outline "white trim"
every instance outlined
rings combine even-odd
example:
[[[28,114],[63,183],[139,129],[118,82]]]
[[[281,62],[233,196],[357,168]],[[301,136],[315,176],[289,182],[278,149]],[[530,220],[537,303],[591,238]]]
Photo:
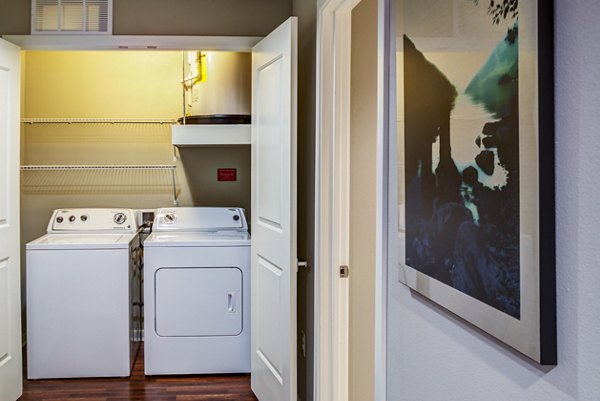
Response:
[[[180,147],[203,146],[226,146],[251,145],[251,124],[190,124],[186,125],[172,125],[172,145]]]
[[[386,401],[387,383],[387,291],[388,259],[388,243],[389,219],[395,214],[390,212],[390,160],[390,136],[392,132],[390,128],[390,114],[390,91],[395,90],[390,85],[395,81],[391,75],[393,66],[391,57],[395,54],[391,49],[390,38],[391,20],[392,16],[390,0],[378,0],[378,57],[377,90],[377,139],[376,228],[376,241],[375,338],[375,401]]]
[[[154,36],[132,35],[4,35],[4,39],[17,45],[24,50],[196,50],[251,51],[252,47],[262,39],[261,37],[223,36]]]
[[[317,23],[316,137],[315,174],[316,179],[315,232],[315,329],[315,347],[314,399],[320,401],[348,401],[349,374],[348,370],[349,334],[349,285],[348,280],[339,279],[339,266],[348,263],[349,253],[349,175],[350,65],[351,11],[361,0],[325,0],[319,8]]]

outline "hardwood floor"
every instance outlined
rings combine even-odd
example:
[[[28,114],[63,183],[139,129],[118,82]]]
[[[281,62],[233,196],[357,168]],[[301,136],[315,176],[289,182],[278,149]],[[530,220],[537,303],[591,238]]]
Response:
[[[131,378],[87,379],[35,380],[24,380],[24,389],[19,401],[124,401],[129,400],[138,401],[258,401],[250,389],[250,376],[246,374],[232,375],[161,376],[145,376],[143,364],[143,349],[141,349],[136,360]]]

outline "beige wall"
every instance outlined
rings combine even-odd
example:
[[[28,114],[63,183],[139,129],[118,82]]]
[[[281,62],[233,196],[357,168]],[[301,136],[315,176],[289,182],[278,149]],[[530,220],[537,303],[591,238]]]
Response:
[[[374,399],[374,358],[375,272],[376,155],[377,53],[377,0],[362,0],[352,12],[351,79],[350,200],[350,295],[349,400],[354,401],[369,401]]]
[[[114,0],[114,34],[129,35],[165,35],[214,35],[237,36],[264,36],[274,29],[291,15],[292,0],[286,0],[186,0]]]
[[[212,35],[235,36],[263,36],[274,29],[291,15],[292,0],[185,0],[114,0],[113,7],[114,25],[113,34],[118,35]],[[0,0],[0,34],[30,34],[30,18],[31,0]]]
[[[133,118],[178,118],[181,113],[181,92],[180,88],[181,54],[177,52],[27,52],[24,79],[24,117]],[[22,242],[26,243],[44,233],[52,210],[67,207],[107,207],[152,208],[173,206],[173,200],[170,173],[165,171],[144,173],[100,172],[22,172]],[[23,124],[23,164],[39,165],[54,164],[173,164],[173,153],[170,125],[128,124]],[[177,184],[180,206],[240,206],[250,210],[250,147],[214,148],[184,148],[177,162]],[[238,168],[238,182],[217,182],[216,170],[223,167]]]
[[[30,19],[31,1],[27,0],[0,0],[0,35],[5,34],[30,34]]]

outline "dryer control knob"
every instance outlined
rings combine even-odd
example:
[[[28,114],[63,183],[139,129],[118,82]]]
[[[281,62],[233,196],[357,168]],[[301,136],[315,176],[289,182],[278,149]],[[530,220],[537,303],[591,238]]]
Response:
[[[234,221],[238,221],[240,220],[240,216],[238,215],[234,215],[233,218]]]
[[[164,219],[165,223],[173,223],[176,219],[176,215],[173,213],[167,213],[164,215]]]
[[[125,223],[127,219],[127,216],[123,213],[116,213],[113,219],[116,224],[121,225]]]
[[[69,218],[70,223],[71,222],[74,222],[76,219],[77,218],[73,215],[72,214]]]
[[[64,220],[62,216],[58,216],[56,219],[57,223],[62,223]]]

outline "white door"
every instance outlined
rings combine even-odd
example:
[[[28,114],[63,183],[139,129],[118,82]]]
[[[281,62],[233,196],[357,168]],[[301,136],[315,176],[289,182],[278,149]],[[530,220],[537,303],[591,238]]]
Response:
[[[21,319],[20,284],[20,250],[19,203],[20,125],[20,49],[0,38],[0,401],[15,401],[22,393]]]
[[[252,227],[252,300],[251,304],[252,362],[251,375],[252,389],[260,401],[296,401],[297,393],[296,366],[296,283],[297,261],[296,241],[297,237],[296,221],[297,197],[296,161],[297,33],[297,19],[292,16],[253,48],[252,67]]]

